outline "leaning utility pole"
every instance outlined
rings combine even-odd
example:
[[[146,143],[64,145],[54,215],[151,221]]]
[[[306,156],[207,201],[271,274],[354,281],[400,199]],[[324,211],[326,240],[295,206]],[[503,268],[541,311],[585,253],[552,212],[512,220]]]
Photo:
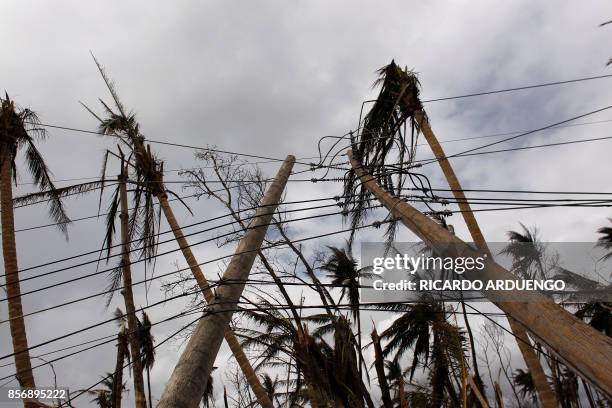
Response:
[[[545,296],[536,292],[526,295],[523,291],[522,296],[527,297],[527,302],[493,302],[504,312],[531,332],[561,359],[578,373],[608,395],[612,397],[612,339],[599,332],[564,310]],[[353,170],[366,189],[409,229],[431,247],[440,251],[440,255],[455,257],[459,256],[476,257],[482,255],[480,251],[474,249],[407,203],[383,190],[373,177],[366,172],[358,161],[353,158],[351,149],[347,153]],[[487,261],[485,269],[481,271],[466,271],[463,277],[469,280],[518,280],[518,278],[493,261]],[[498,295],[502,298],[507,298],[517,291],[482,291],[487,298]]]
[[[490,254],[488,246],[469,204],[458,179],[443,149],[433,131],[426,116],[422,110],[416,110],[415,119],[438,162],[452,191],[472,239],[478,248]],[[512,318],[507,316],[511,332],[516,338],[518,346],[527,367],[532,376],[536,391],[543,408],[557,408],[557,401],[554,392],[547,379],[545,372],[525,329]]]
[[[221,282],[229,280],[230,284],[220,284],[214,296],[196,327],[164,390],[157,408],[194,408],[198,406],[211,374],[212,368],[223,339],[223,334],[230,322],[246,283],[258,251],[265,237],[268,226],[271,222],[294,164],[296,157],[288,155],[271,185],[265,194],[255,215],[249,224],[248,229],[238,246],[224,274]]]

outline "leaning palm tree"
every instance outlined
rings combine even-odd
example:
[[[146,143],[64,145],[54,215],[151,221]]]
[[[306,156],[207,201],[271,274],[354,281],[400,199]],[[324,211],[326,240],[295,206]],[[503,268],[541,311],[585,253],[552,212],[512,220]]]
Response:
[[[390,194],[399,195],[407,176],[415,185],[427,195],[432,189],[423,180],[424,176],[414,172],[413,168],[418,167],[414,162],[416,139],[421,132],[430,146],[454,196],[473,241],[480,250],[489,252],[487,244],[456,175],[445,153],[431,128],[429,119],[420,100],[420,84],[416,73],[400,67],[394,61],[379,70],[379,77],[376,83],[381,85],[381,91],[372,108],[366,116],[358,138],[351,137],[353,156]],[[553,391],[545,379],[544,371],[531,346],[531,342],[524,328],[512,318],[508,317],[509,324],[529,369],[534,375],[539,395],[545,408],[552,408],[556,405]],[[371,195],[361,182],[352,169],[344,179],[345,210],[353,212],[352,225],[357,226],[364,218]],[[390,241],[395,230],[395,223],[389,223],[388,237]],[[406,131],[401,129],[408,122],[410,126],[410,141]],[[437,199],[432,193],[431,198]]]
[[[430,301],[405,306],[407,311],[381,334],[381,338],[388,340],[388,342],[383,350],[383,355],[388,356],[394,353],[394,360],[398,361],[407,351],[412,350],[412,361],[410,371],[410,381],[412,381],[416,370],[418,366],[430,367],[431,406],[439,406],[447,395],[454,405],[458,405],[458,397],[453,385],[454,366],[463,364],[463,336],[459,328],[447,322],[445,317],[446,311],[441,303]]]
[[[209,302],[213,301],[214,295],[176,219],[168,200],[169,195],[173,196],[190,209],[177,194],[166,188],[163,182],[163,162],[153,154],[143,135],[140,131],[140,127],[133,112],[128,112],[119,98],[114,85],[99,62],[93,58],[112,98],[114,107],[101,100],[105,113],[104,117],[97,115],[91,108],[85,107],[99,122],[99,133],[118,138],[127,149],[131,170],[128,182],[134,186],[133,191],[135,208],[140,208],[140,221],[134,221],[133,225],[139,225],[143,229],[141,246],[146,259],[154,257],[156,228],[154,207],[156,199],[176,239],[188,265],[205,298]],[[272,404],[266,394],[256,374],[234,335],[228,327],[223,334],[235,357],[243,371],[260,404],[268,408],[272,408]]]
[[[131,253],[140,253],[139,257],[145,261],[145,281],[147,277],[147,265],[153,263],[157,249],[155,237],[155,231],[160,219],[159,214],[152,211],[151,201],[147,202],[142,190],[134,189],[133,202],[134,206],[130,213],[128,206],[128,196],[127,183],[129,159],[125,158],[119,145],[117,154],[107,149],[104,158],[100,179],[92,182],[83,183],[52,190],[46,190],[18,197],[13,200],[14,205],[25,205],[49,201],[56,197],[82,195],[96,190],[100,191],[100,207],[105,188],[114,186],[114,191],[106,214],[105,235],[100,255],[106,252],[105,261],[109,262],[113,248],[114,237],[116,232],[116,219],[120,218],[121,244],[121,255],[115,267],[110,270],[106,307],[110,305],[114,293],[121,289],[127,315],[128,337],[132,354],[135,358],[132,366],[136,406],[140,408],[146,408],[146,398],[144,392],[143,369],[139,354],[140,347],[138,335],[138,321],[135,310],[135,304],[132,285],[131,260]],[[108,159],[112,156],[120,159],[120,171],[116,182],[106,179]],[[143,207],[142,202],[146,203]]]
[[[27,171],[32,177],[37,188],[51,192],[51,198],[48,202],[50,215],[63,233],[67,234],[67,225],[70,221],[66,214],[56,189],[50,177],[51,173],[36,146],[36,142],[45,139],[46,133],[39,123],[36,114],[28,109],[18,109],[6,93],[5,98],[1,100],[0,121],[0,192],[1,204],[2,244],[9,314],[10,329],[15,357],[16,377],[22,387],[36,387],[32,371],[22,307],[15,236],[12,189],[12,183],[17,181],[17,170],[16,159],[19,151],[25,149],[25,158]],[[32,403],[26,403],[27,407]]]

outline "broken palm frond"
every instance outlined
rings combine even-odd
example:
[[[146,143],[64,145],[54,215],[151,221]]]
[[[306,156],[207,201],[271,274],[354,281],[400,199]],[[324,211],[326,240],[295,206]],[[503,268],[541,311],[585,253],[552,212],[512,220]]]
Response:
[[[373,86],[382,86],[379,95],[370,111],[366,114],[358,135],[351,134],[351,144],[355,157],[369,173],[375,177],[385,190],[395,195],[399,193],[406,180],[422,183],[421,175],[415,175],[410,172],[414,158],[419,129],[415,113],[420,112],[426,117],[419,99],[420,84],[416,73],[400,67],[393,61],[378,71],[379,77]],[[344,211],[351,214],[351,225],[353,229],[349,243],[353,242],[355,230],[365,218],[371,195],[362,185],[353,170],[349,170],[344,179]],[[395,222],[391,222],[386,233],[388,244],[393,240],[396,230]],[[414,180],[414,175],[419,180]]]

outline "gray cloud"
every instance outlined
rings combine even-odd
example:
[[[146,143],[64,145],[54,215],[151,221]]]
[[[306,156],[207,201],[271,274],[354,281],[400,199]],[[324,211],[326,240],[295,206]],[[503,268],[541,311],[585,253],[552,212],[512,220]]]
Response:
[[[2,6],[0,86],[20,103],[39,112],[44,122],[94,130],[95,122],[77,101],[99,108],[96,97],[109,99],[88,52],[93,51],[114,79],[125,104],[137,111],[144,133],[152,139],[279,157],[292,153],[299,157],[317,155],[316,142],[321,135],[342,134],[356,126],[361,101],[375,97],[375,70],[393,59],[421,73],[424,99],[605,73],[604,64],[610,56],[610,31],[596,26],[612,14],[609,2],[591,2],[589,7],[573,2],[384,2],[223,2],[125,3],[59,1],[44,7],[34,2],[4,2]],[[607,105],[608,80],[425,105],[440,140],[535,128]],[[609,141],[572,146],[452,160],[465,187],[598,191],[608,181]],[[592,240],[610,212],[606,209],[555,209],[502,213],[480,213],[478,217],[489,240],[504,240],[504,232],[521,222],[538,225],[549,240]],[[103,149],[114,147],[114,141],[86,134],[50,129],[51,138],[40,147],[58,179],[98,175]],[[90,219],[73,225],[69,244],[52,228],[18,234],[18,245],[22,268],[96,248],[102,240],[102,222]],[[90,301],[27,319],[31,345],[110,317],[118,299],[107,312],[100,301]],[[113,345],[55,363],[61,383],[74,389],[88,386],[113,367]],[[23,299],[27,312],[102,290],[107,283],[101,276]],[[530,136],[499,147],[515,146],[609,135],[606,124],[571,128]],[[157,397],[179,354],[179,343],[161,348],[153,379],[154,393]],[[328,184],[289,183],[288,200],[339,194],[339,186]],[[197,165],[191,149],[153,146],[169,168],[182,168]],[[221,214],[222,209],[208,200],[192,201],[195,217],[176,206],[181,224]],[[292,227],[296,235],[307,236],[342,226],[339,219],[307,222]],[[48,223],[41,206],[16,211],[17,228]],[[40,349],[48,351],[115,332],[111,324]],[[95,271],[95,266],[63,272],[57,277],[24,282],[24,290]],[[69,202],[72,217],[96,214],[97,196]],[[150,311],[154,322],[181,311],[183,303],[171,302]],[[194,248],[198,259],[204,260],[230,251],[210,244]],[[156,326],[155,338],[161,340],[188,320]],[[450,153],[481,144],[483,140],[444,144]],[[159,259],[158,273],[170,271],[178,253]],[[426,170],[435,186],[445,187],[445,182],[435,165]],[[0,354],[10,353],[8,329],[0,329]],[[50,383],[51,375],[46,368],[37,373],[38,384]],[[460,218],[450,218],[460,236],[467,236]],[[151,291],[151,302],[162,299],[158,283]],[[265,174],[274,174],[277,164],[262,164]],[[610,119],[611,113],[603,113],[588,120]],[[144,304],[143,289],[136,289],[139,304]],[[0,376],[9,375],[11,367],[1,367]],[[419,157],[431,156],[423,145]],[[6,316],[6,306],[0,303],[0,316]],[[406,240],[412,235],[403,231],[399,236]],[[30,181],[22,170],[22,182]]]

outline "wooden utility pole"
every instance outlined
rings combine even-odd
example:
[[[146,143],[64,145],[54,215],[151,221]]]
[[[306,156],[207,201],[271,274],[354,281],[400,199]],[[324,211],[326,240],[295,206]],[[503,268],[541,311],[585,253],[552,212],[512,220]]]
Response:
[[[167,194],[164,189],[158,197],[159,202],[165,217],[177,241],[187,263],[207,303],[210,304],[214,301],[215,295],[209,286],[208,282],[187,241],[179,225],[169,204]],[[272,403],[243,349],[230,327],[228,325],[224,330],[223,334],[226,341],[244,375],[247,382],[256,396],[258,403],[265,408],[274,408]]]
[[[121,229],[122,251],[121,263],[123,286],[122,293],[126,307],[128,339],[132,358],[132,365],[134,389],[135,403],[135,408],[146,408],[146,399],[145,395],[140,342],[138,331],[139,327],[135,309],[132,285],[129,236],[129,220],[128,203],[127,184],[128,174],[127,167],[122,158],[121,165],[121,173],[118,178],[120,193],[120,215]],[[118,386],[121,388],[122,384]]]
[[[472,239],[478,248],[490,254],[487,244],[456,175],[443,149],[430,126],[426,116],[421,109],[415,112],[415,119],[437,160],[452,191]],[[509,326],[517,341],[518,346],[528,369],[532,376],[538,396],[543,408],[556,408],[557,402],[552,388],[548,381],[542,365],[524,328],[511,317],[508,317]]]
[[[265,237],[268,226],[271,222],[296,158],[290,155],[286,158],[275,179],[266,192],[258,209],[228,266],[221,281],[229,281],[231,284],[221,284],[196,327],[164,390],[157,408],[196,408],[206,387],[226,329],[238,304],[258,251]]]
[[[612,396],[612,339],[604,335],[569,313],[540,293],[534,292],[529,293],[512,291],[483,291],[484,296],[491,297],[509,298],[515,293],[518,299],[523,298],[529,302],[494,302],[499,308],[527,329],[570,367],[609,396]],[[437,249],[441,256],[455,257],[459,256],[475,258],[483,254],[479,251],[474,249],[407,203],[383,190],[372,176],[367,173],[358,161],[353,158],[351,149],[347,153],[353,170],[365,188],[373,194],[390,212],[393,216],[399,218],[402,223],[432,248]],[[496,263],[489,259],[484,270],[480,271],[475,270],[467,271],[463,276],[469,280],[505,280],[518,281],[518,278]]]

